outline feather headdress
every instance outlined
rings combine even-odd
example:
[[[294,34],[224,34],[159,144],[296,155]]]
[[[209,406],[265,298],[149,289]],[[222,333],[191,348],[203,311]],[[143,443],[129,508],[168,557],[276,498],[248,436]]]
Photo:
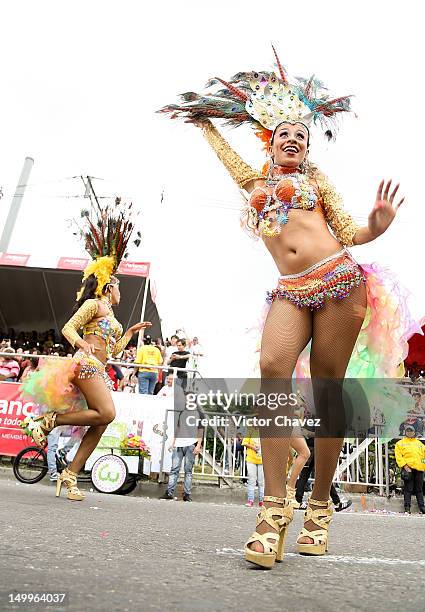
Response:
[[[333,138],[336,131],[338,114],[350,111],[350,96],[331,98],[323,84],[313,76],[308,79],[296,78],[291,84],[273,46],[278,75],[274,72],[239,72],[228,81],[218,78],[211,79],[206,85],[207,88],[219,86],[217,91],[203,95],[192,92],[181,94],[180,98],[181,104],[169,104],[156,112],[168,114],[172,118],[183,118],[187,121],[195,122],[213,118],[224,119],[226,124],[236,127],[248,122],[255,130],[256,134],[263,142],[268,144],[275,128],[284,121],[301,122],[308,126],[312,123],[320,124],[328,138]]]
[[[81,210],[81,221],[76,223],[77,227],[77,232],[92,260],[84,270],[83,283],[92,274],[97,278],[96,296],[101,297],[104,288],[110,281],[112,276],[116,271],[122,259],[127,257],[127,246],[135,228],[133,220],[134,212],[132,203],[126,204],[118,196],[113,203],[101,206],[98,200],[93,201],[90,209]],[[140,246],[141,238],[140,231],[137,231],[137,238],[133,241],[136,246]],[[81,290],[77,296],[79,300]]]

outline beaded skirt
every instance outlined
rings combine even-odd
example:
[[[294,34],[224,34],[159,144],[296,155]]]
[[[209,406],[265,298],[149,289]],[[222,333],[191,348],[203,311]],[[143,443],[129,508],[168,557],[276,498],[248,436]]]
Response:
[[[113,382],[107,373],[106,370],[105,364],[92,355],[88,355],[79,349],[74,355],[73,359],[79,366],[76,372],[76,377],[79,379],[101,378],[105,383],[108,389],[113,390]]]
[[[313,311],[323,307],[326,299],[342,299],[348,296],[353,289],[366,281],[366,277],[362,269],[345,249],[318,262],[309,268],[297,274],[280,276],[277,288],[267,294],[267,300],[270,304],[276,299],[287,299],[299,308],[308,308]]]
[[[353,378],[398,378],[404,374],[403,362],[408,352],[408,339],[415,333],[422,334],[420,325],[412,315],[409,306],[409,293],[391,271],[375,263],[358,265],[352,258],[347,251],[343,250],[298,274],[280,277],[277,289],[268,294],[268,298],[256,323],[251,329],[255,341],[257,358],[255,369],[259,371],[259,361],[262,332],[272,303],[276,299],[287,299],[301,307],[308,307],[313,311],[323,306],[326,300],[341,299],[347,296],[354,287],[366,280],[367,311],[347,368],[346,376]],[[310,343],[302,352],[298,359],[295,371],[296,378],[305,378],[310,376]]]

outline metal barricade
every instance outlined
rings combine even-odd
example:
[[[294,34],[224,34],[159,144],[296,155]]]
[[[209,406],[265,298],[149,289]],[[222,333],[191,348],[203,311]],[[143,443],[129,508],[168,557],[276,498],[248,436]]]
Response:
[[[389,495],[390,487],[394,485],[394,477],[389,450],[389,441],[382,439],[380,429],[377,425],[373,435],[363,440],[357,438],[345,440],[335,474],[335,482],[340,484],[363,485],[370,489],[376,490],[382,495]],[[202,450],[195,463],[194,477],[200,480],[218,480],[219,484],[225,483],[231,486],[234,479],[245,479],[247,475],[246,464],[246,451],[239,448],[236,428],[231,429],[210,426],[204,432],[202,443]],[[178,377],[178,372],[183,371],[192,375],[188,380],[189,391],[198,391],[203,385],[207,386],[198,370],[165,366],[154,366],[156,370],[173,371],[173,387]],[[70,359],[51,355],[22,354],[0,352],[0,356],[12,357],[20,359]],[[416,391],[425,396],[425,384],[420,384],[404,379],[399,382],[403,387],[408,389],[411,394]],[[143,364],[110,359],[109,364],[128,368],[153,367],[149,364]],[[162,442],[159,480],[163,480],[164,474],[163,468],[166,449],[166,435]],[[164,423],[164,433],[168,426],[168,413],[176,411],[167,411]],[[418,418],[425,426],[425,408],[422,417],[419,412]],[[425,439],[421,435],[418,439]]]

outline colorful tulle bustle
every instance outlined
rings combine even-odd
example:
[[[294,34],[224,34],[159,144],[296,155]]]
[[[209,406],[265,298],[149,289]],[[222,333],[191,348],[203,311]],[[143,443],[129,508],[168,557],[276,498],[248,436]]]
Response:
[[[414,402],[412,396],[396,381],[404,376],[404,360],[408,353],[408,339],[415,333],[422,333],[419,323],[413,319],[408,307],[409,292],[401,286],[392,272],[376,264],[360,265],[366,277],[367,305],[366,315],[347,368],[346,378],[360,379],[388,379],[388,384],[381,380],[375,385],[368,385],[366,380],[362,385],[368,398],[371,415],[375,410],[382,415],[382,426],[379,433],[382,439],[393,438],[399,434],[399,429],[413,407]],[[294,374],[295,379],[310,378],[310,343],[299,357]],[[261,333],[271,305],[265,304],[256,330]],[[261,334],[259,334],[257,350],[258,359],[259,354]]]
[[[365,318],[350,359],[346,374],[346,378],[399,378],[404,376],[404,361],[408,352],[408,339],[415,333],[421,333],[419,325],[410,314],[408,307],[408,292],[400,285],[392,272],[376,264],[366,265],[361,265],[366,277],[367,302],[368,306]],[[295,373],[297,378],[310,377],[309,357],[310,351],[309,345],[303,352],[298,360]]]
[[[47,411],[53,410],[57,412],[62,412],[86,409],[87,405],[84,397],[78,388],[72,382],[78,363],[72,359],[54,359],[50,358],[45,360],[36,371],[21,384],[21,393],[23,398],[27,401],[32,401],[35,405],[32,412],[35,414],[40,414]]]

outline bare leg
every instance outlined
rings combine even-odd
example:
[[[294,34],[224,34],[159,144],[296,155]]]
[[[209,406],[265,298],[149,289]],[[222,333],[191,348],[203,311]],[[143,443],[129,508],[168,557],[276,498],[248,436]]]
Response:
[[[56,422],[57,426],[67,425],[86,426],[93,426],[106,425],[114,420],[115,414],[115,409],[111,395],[104,381],[99,376],[87,379],[74,379],[73,383],[78,387],[84,396],[88,405],[88,409],[79,411],[66,413],[57,415]]]
[[[297,456],[292,465],[291,472],[290,476],[288,480],[287,485],[295,489],[295,487],[298,477],[302,470],[304,466],[310,457],[310,451],[304,438],[302,437],[291,437],[290,442],[290,446],[297,452]]]
[[[102,379],[96,377],[89,379],[75,379],[74,384],[79,387],[87,402],[88,410],[80,411],[74,413],[58,414],[56,421],[57,425],[79,425],[83,426],[91,425],[83,438],[76,454],[69,468],[73,472],[78,473],[83,467],[85,463],[97,445],[108,424],[113,421],[115,414],[115,409],[110,392]]]
[[[298,357],[311,338],[312,318],[310,311],[305,309],[301,310],[288,301],[284,300],[275,300],[272,305],[265,324],[262,339],[260,363],[262,383],[262,392],[266,393],[276,391],[289,394],[291,390],[291,379]],[[288,459],[290,439],[290,432],[282,427],[273,432],[270,428],[260,428],[260,432],[266,496],[286,497],[286,468]],[[271,530],[271,526],[263,522],[257,528],[258,533],[264,533]],[[263,545],[259,542],[254,542],[249,547],[258,552],[263,552]],[[271,417],[270,411],[263,412],[259,408],[259,417]],[[283,408],[278,411],[274,411],[273,416],[286,413]],[[278,505],[265,502],[266,507]]]
[[[314,313],[312,348],[310,360],[312,379],[329,379],[329,396],[333,398],[329,404],[322,406],[319,397],[317,403],[315,391],[315,402],[319,417],[322,410],[327,415],[327,419],[338,418],[338,411],[343,411],[343,405],[340,385],[333,385],[331,379],[343,379],[357,338],[364,319],[367,303],[365,286],[362,285],[352,291],[348,297],[340,301],[329,300],[323,309]],[[329,498],[330,488],[344,438],[342,433],[341,437],[330,438],[317,436],[315,440],[315,479],[312,495],[312,499],[326,502]],[[299,543],[312,543],[311,537],[300,538]],[[314,530],[315,524],[311,521],[306,524],[306,528]]]
[[[106,429],[108,425],[102,425],[100,426],[91,426],[84,436],[74,458],[69,466],[69,469],[77,474],[84,466],[86,462],[96,447],[102,435]]]

